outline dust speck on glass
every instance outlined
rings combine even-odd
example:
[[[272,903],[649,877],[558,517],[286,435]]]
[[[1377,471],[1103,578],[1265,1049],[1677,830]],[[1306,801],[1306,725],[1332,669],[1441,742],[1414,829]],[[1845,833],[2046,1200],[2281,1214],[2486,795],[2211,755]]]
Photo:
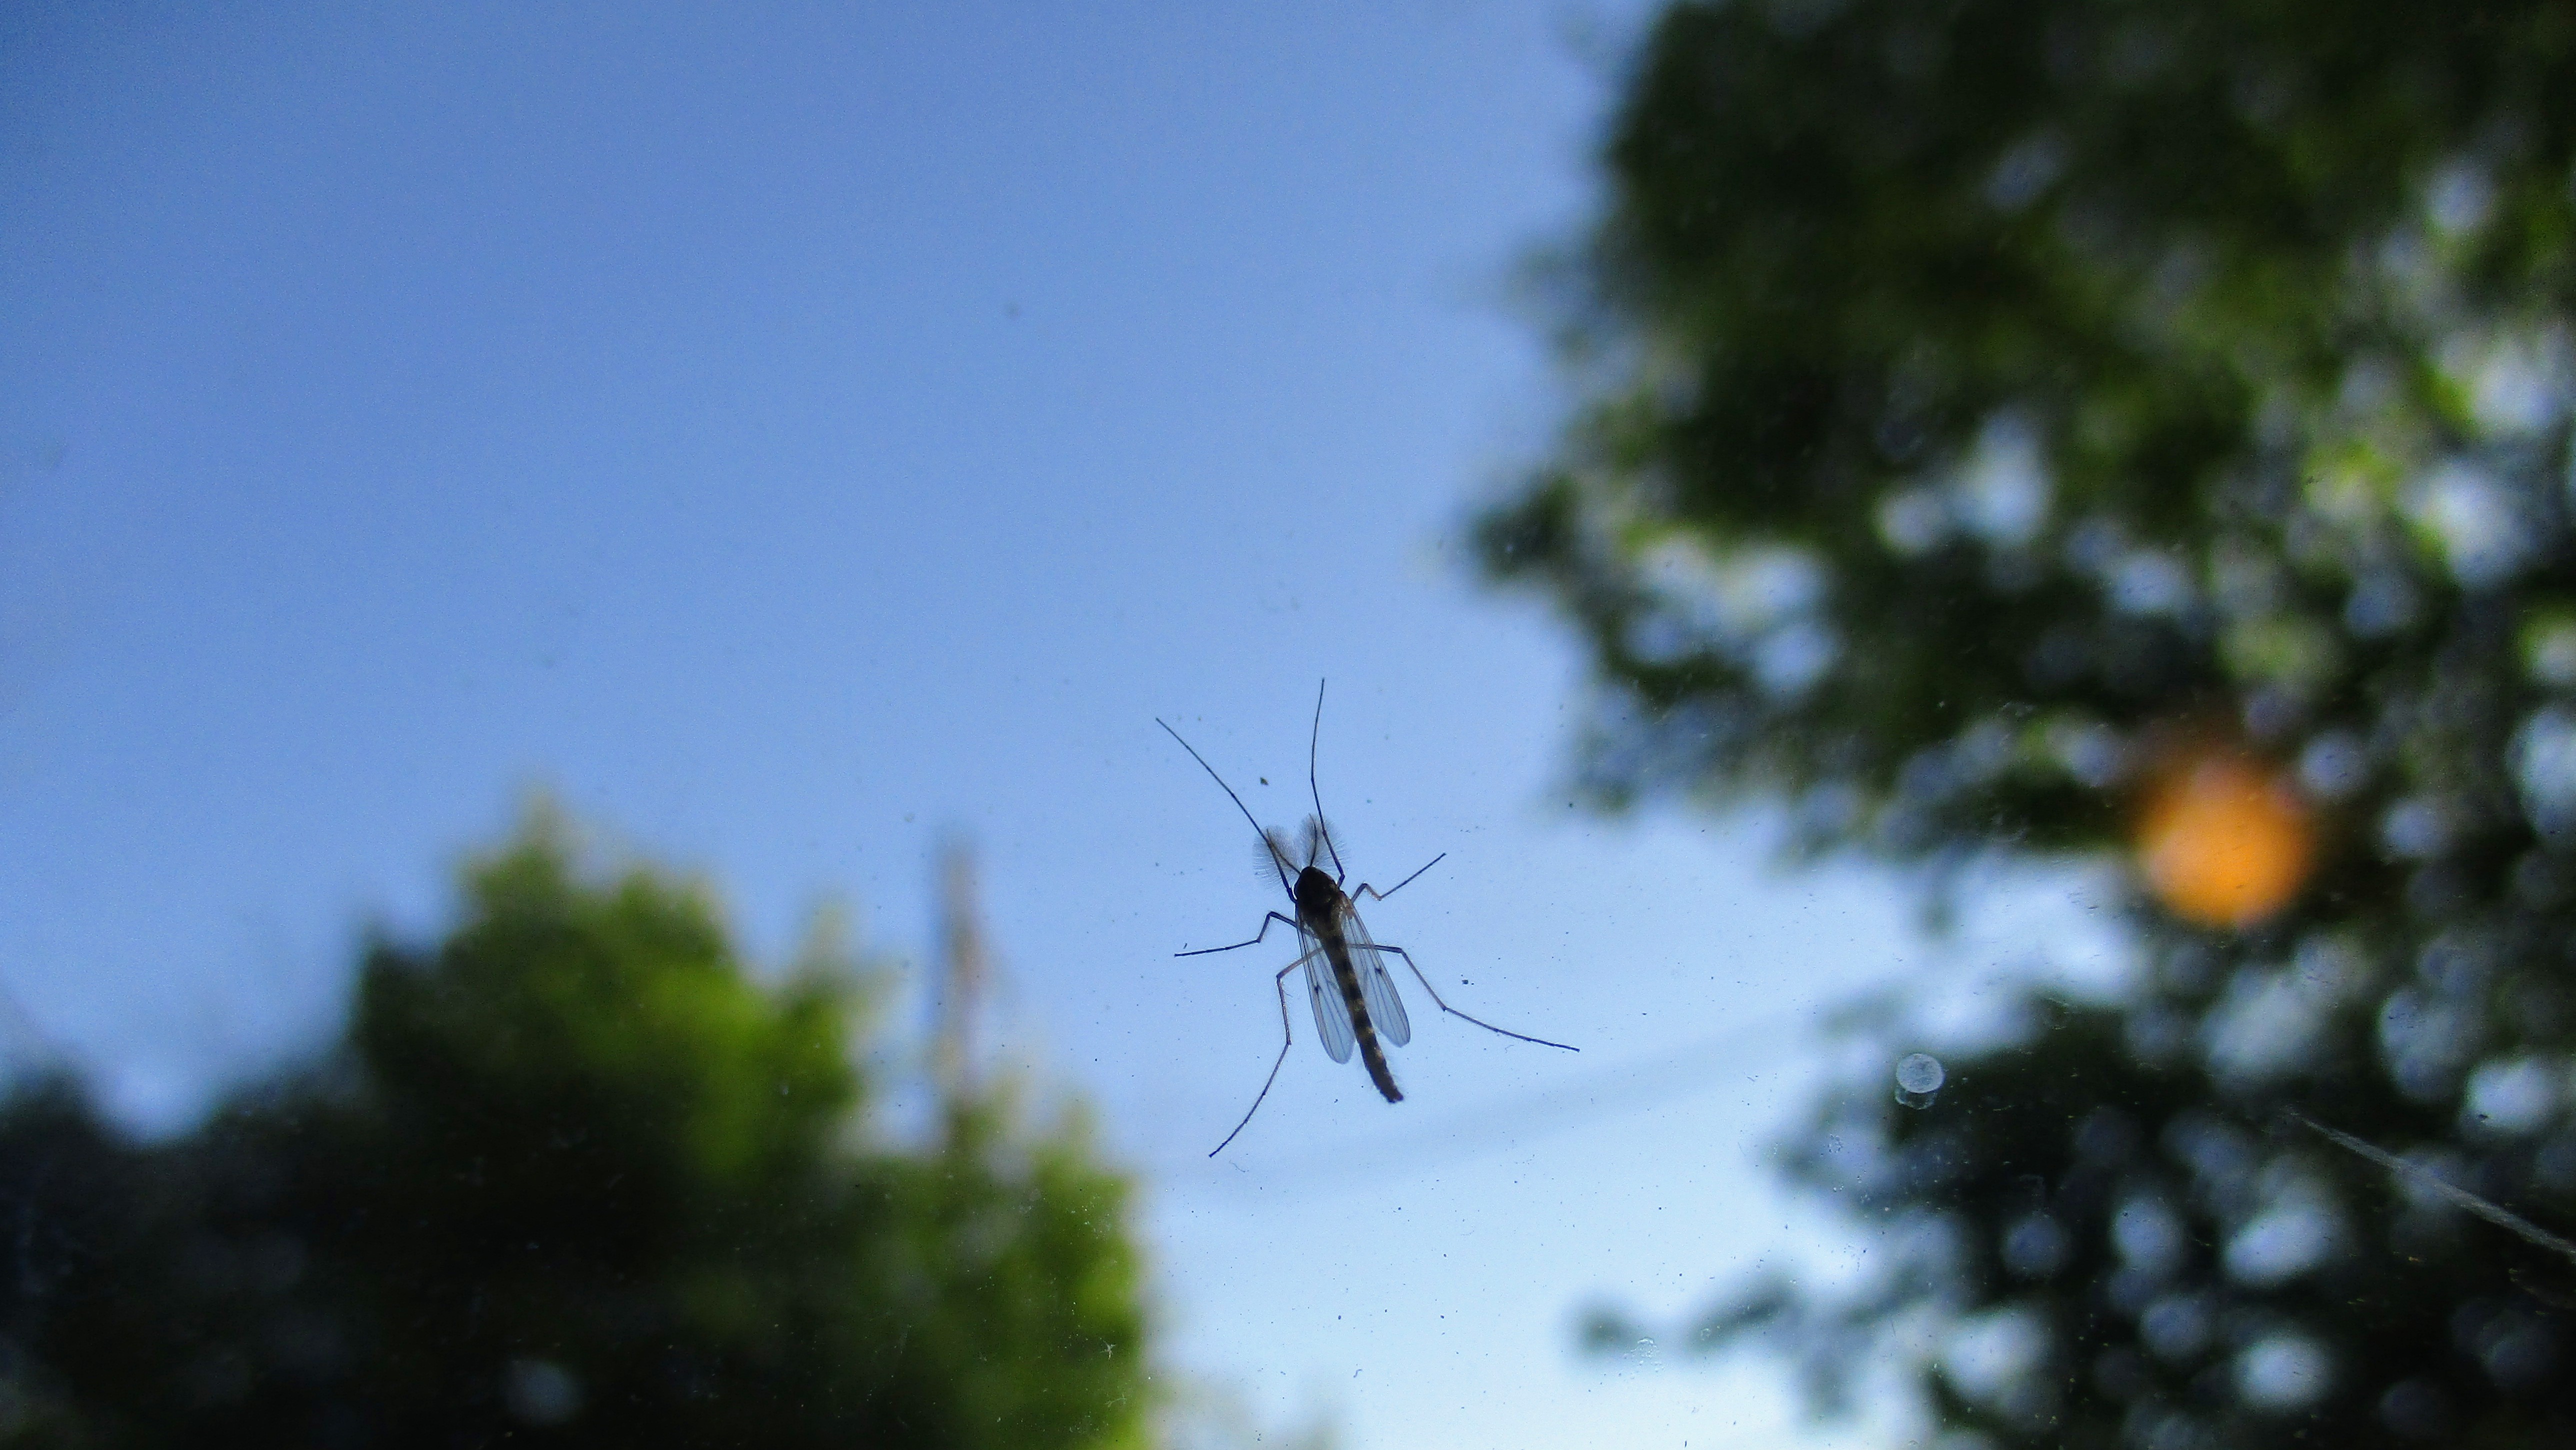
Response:
[[[1917,1052],[1904,1055],[1895,1064],[1895,1100],[1902,1105],[1914,1108],[1928,1107],[1936,1099],[1945,1079],[1945,1071],[1939,1059],[1929,1054]]]

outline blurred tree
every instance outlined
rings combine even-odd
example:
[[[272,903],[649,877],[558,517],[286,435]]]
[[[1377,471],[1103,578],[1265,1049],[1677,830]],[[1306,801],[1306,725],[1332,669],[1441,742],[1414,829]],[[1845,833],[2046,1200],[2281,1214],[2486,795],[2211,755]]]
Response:
[[[1137,1254],[1125,1234],[1125,1182],[1098,1164],[1077,1125],[1033,1137],[990,1094],[952,1104],[944,1140],[918,1153],[871,1145],[864,1122],[869,1084],[850,1057],[862,1012],[855,963],[827,940],[775,988],[746,977],[705,894],[639,868],[612,880],[581,880],[561,828],[543,819],[467,875],[464,921],[433,950],[378,945],[366,955],[346,1044],[324,1068],[244,1095],[187,1138],[143,1147],[120,1141],[60,1082],[20,1098],[0,1122],[0,1220],[8,1223],[16,1265],[0,1294],[0,1415],[14,1444],[456,1446],[497,1442],[656,1445],[1125,1446],[1143,1442],[1150,1403]]]
[[[1926,1379],[1940,1421],[2003,1445],[2576,1444],[2576,1267],[2284,1118],[2289,1107],[2406,1155],[2428,1173],[2564,1229],[2576,1195],[2576,566],[2569,431],[2576,376],[2576,6],[2539,0],[2350,7],[2303,0],[1742,0],[1670,8],[1637,59],[1607,150],[1608,203],[1589,244],[1553,270],[1583,404],[1550,465],[1481,522],[1482,557],[1496,578],[1545,591],[1587,637],[1599,682],[1580,775],[1609,806],[1657,792],[1784,801],[1801,845],[1943,864],[1975,853],[2120,852],[2132,862],[2142,977],[2118,1009],[2037,1012],[2025,1041],[1957,1063],[1929,1108],[1900,1108],[1883,1077],[1834,1104],[1789,1160],[1806,1183],[1849,1187],[1907,1248],[1873,1293],[1830,1301],[1772,1284],[1709,1313],[1702,1343],[1758,1330],[1802,1345],[1828,1392],[1863,1344],[1902,1325],[1943,1325]]]

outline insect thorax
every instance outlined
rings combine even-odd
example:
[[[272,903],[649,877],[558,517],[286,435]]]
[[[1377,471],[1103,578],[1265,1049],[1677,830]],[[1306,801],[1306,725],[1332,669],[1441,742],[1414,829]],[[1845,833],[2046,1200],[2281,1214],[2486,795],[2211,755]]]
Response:
[[[1296,881],[1294,891],[1299,915],[1302,921],[1311,922],[1330,920],[1337,914],[1344,895],[1333,877],[1310,864],[1301,870]]]

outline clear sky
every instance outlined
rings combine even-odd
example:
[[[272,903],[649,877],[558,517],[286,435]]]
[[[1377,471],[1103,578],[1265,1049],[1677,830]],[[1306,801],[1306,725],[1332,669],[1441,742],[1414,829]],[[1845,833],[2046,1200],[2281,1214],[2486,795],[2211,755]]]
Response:
[[[1167,1362],[1274,1433],[1322,1417],[1352,1446],[1773,1443],[1788,1412],[1767,1376],[1578,1359],[1573,1328],[1592,1301],[1676,1311],[1777,1256],[1826,1256],[1841,1232],[1761,1177],[1760,1153],[1831,1068],[1808,1018],[1874,983],[2013,956],[2027,922],[1937,949],[1918,939],[1903,884],[1858,870],[1783,875],[1751,822],[1590,819],[1554,792],[1581,675],[1572,645],[1530,604],[1480,592],[1459,546],[1462,520],[1543,447],[1562,404],[1537,325],[1511,304],[1513,270],[1533,247],[1570,236],[1594,198],[1587,160],[1642,10],[1630,0],[1516,6],[10,7],[0,24],[0,972],[23,1018],[0,1036],[68,1053],[131,1123],[183,1127],[216,1090],[328,1038],[365,923],[434,930],[459,853],[495,840],[536,787],[644,854],[711,873],[756,949],[781,956],[819,902],[852,902],[874,947],[919,961],[932,949],[934,848],[952,830],[980,847],[1007,1051],[1095,1104],[1110,1150],[1142,1172]],[[1315,681],[1328,675],[1322,788],[1361,875],[1387,882],[1443,850],[1443,865],[1370,916],[1481,1016],[1583,1046],[1580,1058],[1502,1041],[1413,1003],[1399,1108],[1302,1039],[1260,1117],[1222,1160],[1203,1158],[1246,1105],[1278,1041],[1270,949],[1178,962],[1171,952],[1246,937],[1269,906],[1247,829],[1154,719],[1179,726],[1267,819],[1294,821]]]

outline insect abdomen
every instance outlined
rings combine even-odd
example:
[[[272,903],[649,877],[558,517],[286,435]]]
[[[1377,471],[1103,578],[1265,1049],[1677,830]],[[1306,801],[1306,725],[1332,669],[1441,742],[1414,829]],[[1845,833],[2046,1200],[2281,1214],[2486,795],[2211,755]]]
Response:
[[[1401,1102],[1403,1095],[1395,1082],[1381,1048],[1375,1028],[1362,998],[1358,976],[1347,947],[1331,952],[1337,982],[1351,1019],[1363,1062],[1374,1084],[1388,1103]]]

